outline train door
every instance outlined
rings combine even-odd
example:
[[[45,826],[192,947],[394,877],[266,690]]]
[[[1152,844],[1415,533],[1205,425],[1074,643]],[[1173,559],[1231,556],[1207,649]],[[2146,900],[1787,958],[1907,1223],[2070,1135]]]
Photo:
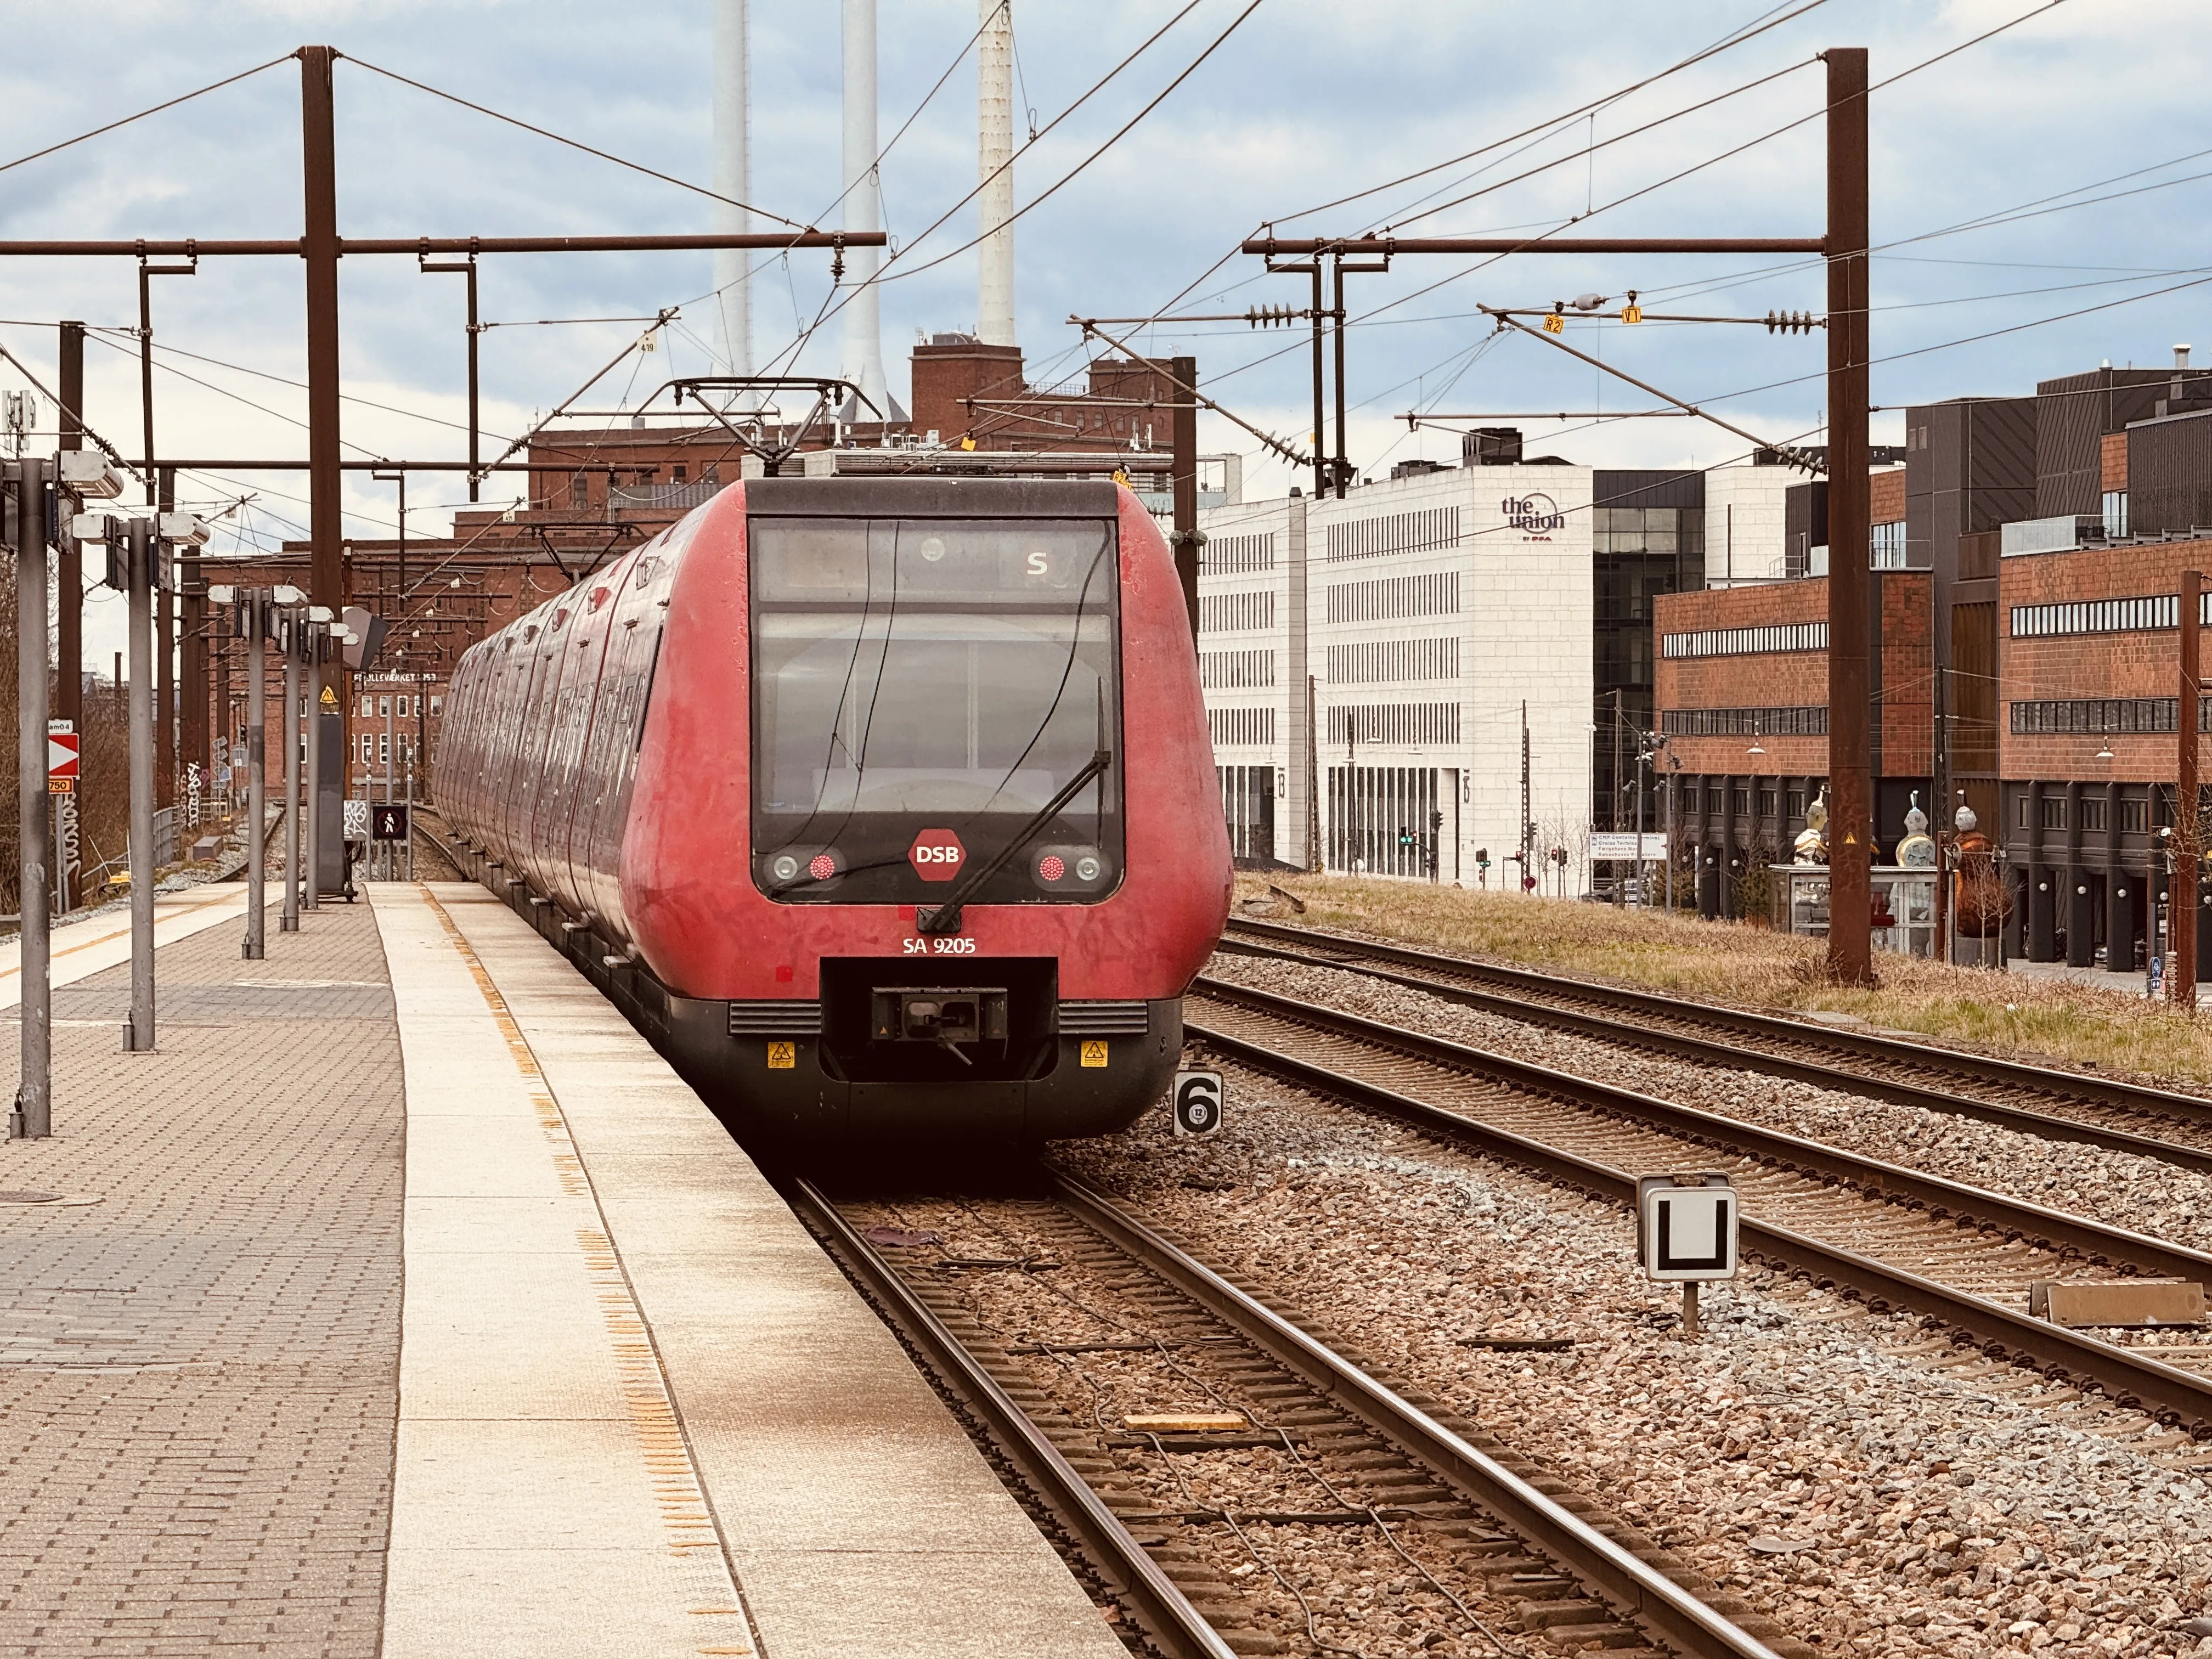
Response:
[[[584,583],[585,609],[568,652],[571,663],[567,713],[549,762],[552,797],[541,809],[539,833],[556,899],[574,915],[589,908],[576,868],[574,825],[582,802],[586,799],[586,767],[592,752],[592,736],[601,721],[607,690],[606,671],[611,650],[617,599],[645,550],[635,550]]]
[[[639,558],[612,609],[611,625],[616,633],[602,676],[599,719],[595,720],[573,838],[572,859],[579,880],[580,897],[617,937],[629,937],[621,888],[621,854],[637,758],[653,687],[672,583],[701,514],[696,513],[672,531],[660,548]]]
[[[528,696],[517,731],[518,770],[509,799],[516,870],[538,893],[545,892],[542,850],[534,839],[537,804],[545,784],[545,760],[562,688],[569,628],[579,605],[572,592],[558,596],[548,607],[532,645],[533,662]]]

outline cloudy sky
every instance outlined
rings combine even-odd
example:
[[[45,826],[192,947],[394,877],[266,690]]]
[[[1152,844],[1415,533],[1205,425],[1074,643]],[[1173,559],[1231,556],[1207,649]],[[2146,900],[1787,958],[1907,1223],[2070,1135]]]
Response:
[[[1304,287],[1233,250],[1262,222],[1291,234],[1534,234],[1593,212],[1592,234],[1817,235],[1822,228],[1821,47],[1866,45],[1879,89],[1872,100],[1875,396],[1876,441],[1896,441],[1908,402],[2031,390],[2036,379],[2112,362],[2165,363],[2185,340],[2210,357],[2212,114],[2202,99],[2212,33],[2191,0],[1873,0],[1503,3],[1498,0],[1016,0],[1018,141],[1091,95],[1020,158],[1018,232],[1018,329],[1035,384],[1080,374],[1085,352],[1067,318],[1302,303]],[[108,4],[89,40],[82,5],[17,0],[0,77],[0,161],[26,155],[319,40],[337,48],[341,231],[352,235],[673,232],[711,228],[709,200],[385,78],[385,69],[690,182],[712,181],[709,0],[642,3]],[[1402,414],[1648,408],[1649,399],[1533,339],[1498,338],[1476,308],[1638,290],[1649,308],[1734,316],[1823,306],[1815,265],[1772,258],[1519,258],[1498,262],[1413,257],[1356,283],[1348,379],[1356,463],[1456,453],[1449,431],[1407,432]],[[0,174],[0,234],[9,237],[296,236],[300,223],[298,68],[283,61],[234,85]],[[880,168],[894,258],[882,291],[883,335],[896,394],[915,332],[974,325],[974,214],[975,0],[887,0],[880,21],[881,136],[914,118]],[[611,405],[712,365],[710,255],[488,258],[483,278],[485,425],[501,447],[641,333],[632,319],[683,306],[659,351],[624,360],[592,395]],[[301,273],[295,261],[216,258],[155,285],[159,448],[206,457],[304,455]],[[459,457],[465,412],[460,282],[363,257],[343,270],[346,434],[352,455]],[[753,0],[752,201],[789,218],[834,227],[840,179],[839,9],[829,0]],[[1745,326],[1576,324],[1569,341],[1765,436],[1819,435],[1823,343]],[[1147,349],[1194,352],[1207,390],[1259,426],[1303,442],[1310,386],[1300,343],[1236,324],[1162,325],[1144,332]],[[0,261],[0,342],[46,377],[60,317],[114,331],[137,320],[131,261]],[[1738,440],[1689,420],[1521,422],[1540,449],[1604,465],[1711,465],[1741,451]],[[824,255],[801,252],[758,270],[752,290],[757,356],[784,355],[835,299]],[[196,503],[253,499],[225,522],[249,540],[295,533],[306,515],[300,476],[228,473],[186,479]],[[90,419],[133,451],[140,416],[133,343],[108,331],[88,351]],[[348,532],[390,534],[391,488],[349,475]],[[410,487],[416,532],[440,532],[459,487],[428,474]],[[832,316],[799,351],[801,368],[835,372],[842,322]],[[1687,57],[1777,17],[1780,27],[1616,99]],[[1203,444],[1250,452],[1251,440],[1209,416]],[[1125,137],[1108,141],[1212,46],[1211,55]],[[1252,454],[1249,488],[1276,490],[1290,480]],[[88,660],[113,631],[101,605],[89,623]],[[1905,73],[2016,18],[2018,26]]]

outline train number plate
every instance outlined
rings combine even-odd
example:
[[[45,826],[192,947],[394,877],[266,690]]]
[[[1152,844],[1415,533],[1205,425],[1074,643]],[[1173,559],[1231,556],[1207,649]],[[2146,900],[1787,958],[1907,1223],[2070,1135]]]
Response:
[[[909,937],[903,940],[902,953],[907,956],[974,956],[976,952],[976,942],[971,936],[935,937]]]

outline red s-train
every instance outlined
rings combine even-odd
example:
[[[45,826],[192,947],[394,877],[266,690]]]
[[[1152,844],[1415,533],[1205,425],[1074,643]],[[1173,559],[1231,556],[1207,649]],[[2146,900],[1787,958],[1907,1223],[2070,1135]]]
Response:
[[[986,479],[757,479],[726,489],[679,524],[469,650],[453,679],[433,784],[464,861],[598,981],[740,1133],[808,1139],[961,1133],[1024,1140],[1110,1132],[1159,1097],[1182,1049],[1181,994],[1214,944],[1229,903],[1231,863],[1188,626],[1171,556],[1153,520],[1128,491],[1112,484]]]

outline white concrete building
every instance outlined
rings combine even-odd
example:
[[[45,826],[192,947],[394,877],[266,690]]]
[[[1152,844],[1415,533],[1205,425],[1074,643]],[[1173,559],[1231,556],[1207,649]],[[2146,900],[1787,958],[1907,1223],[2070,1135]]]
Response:
[[[1488,852],[1494,880],[1516,881],[1523,799],[1523,709],[1526,706],[1528,813],[1550,838],[1579,849],[1588,817],[1593,662],[1589,468],[1533,466],[1450,469],[1359,487],[1344,501],[1294,498],[1215,509],[1201,518],[1208,538],[1200,580],[1200,656],[1226,812],[1239,854],[1326,866],[1477,884],[1479,852]]]

